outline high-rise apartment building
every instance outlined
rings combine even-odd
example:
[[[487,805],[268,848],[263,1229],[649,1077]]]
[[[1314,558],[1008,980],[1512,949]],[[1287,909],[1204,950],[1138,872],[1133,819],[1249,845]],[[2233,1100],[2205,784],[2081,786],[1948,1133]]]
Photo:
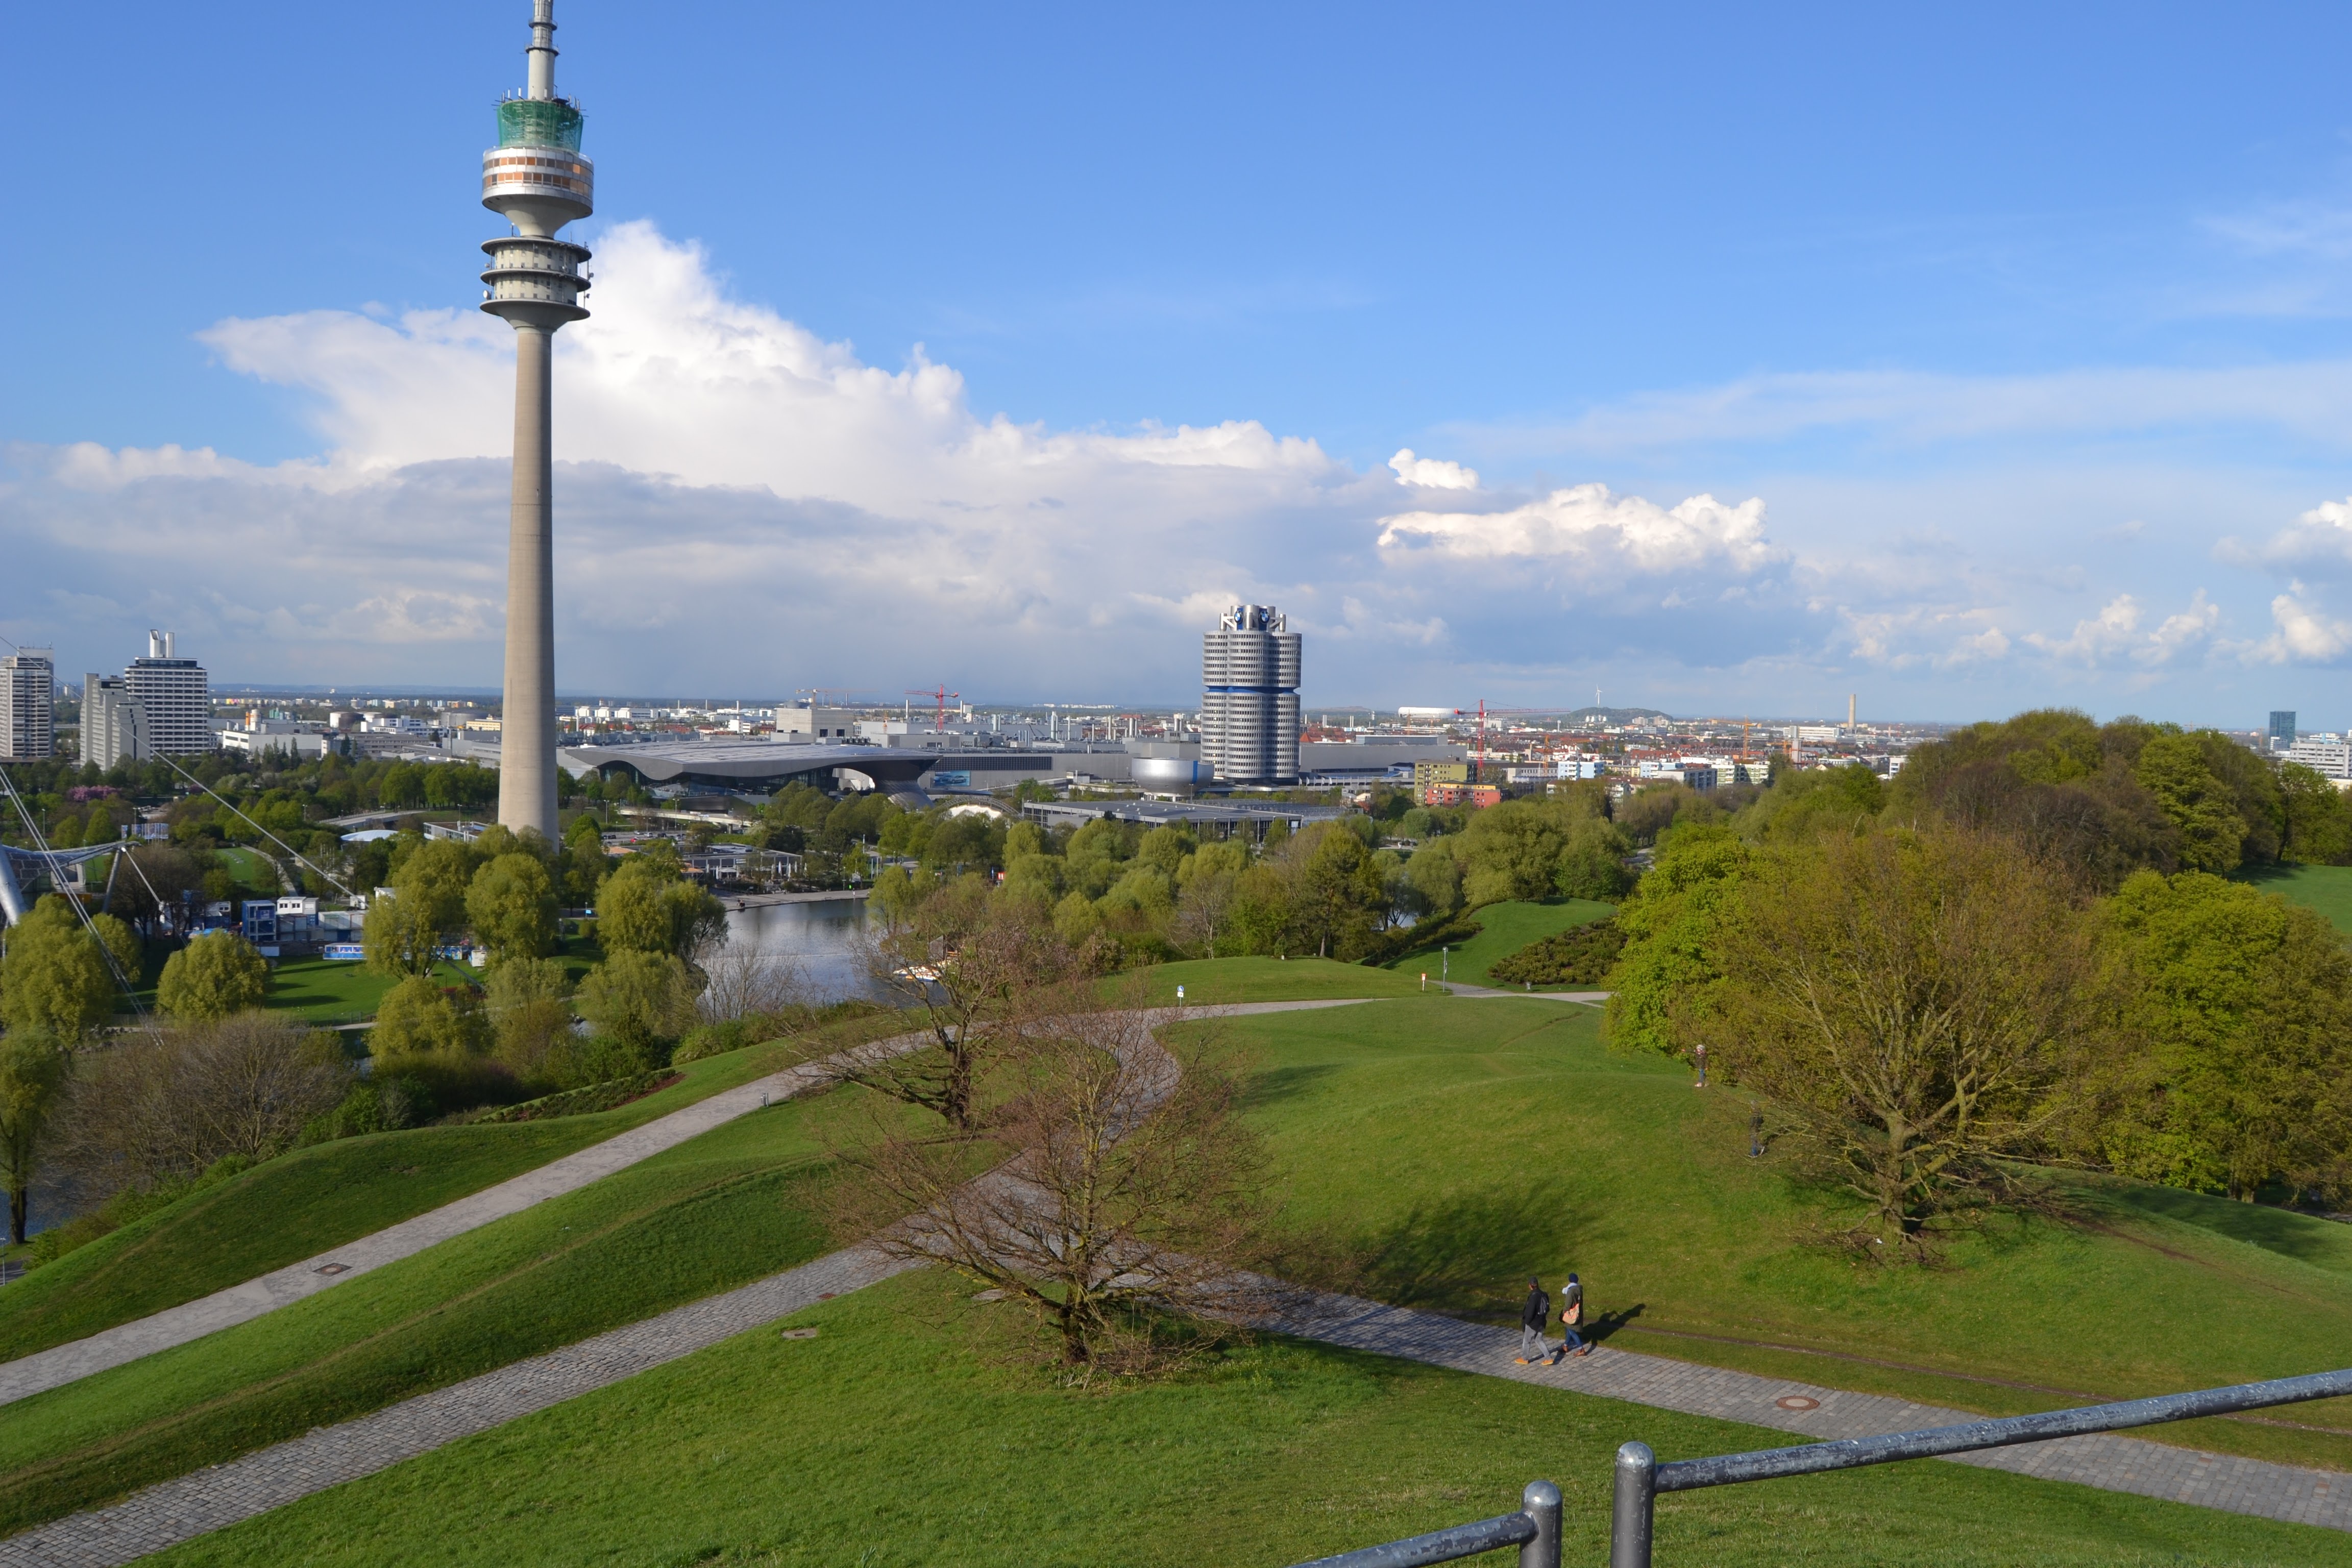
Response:
[[[2269,717],[2268,735],[2271,748],[2274,752],[2293,749],[2297,741],[2297,713],[2294,710],[2271,710]]]
[[[1221,782],[1289,784],[1298,776],[1300,636],[1286,631],[1286,618],[1272,605],[1235,605],[1223,615],[1218,630],[1204,634],[1201,758]]]
[[[123,687],[137,700],[145,718],[147,752],[151,754],[184,755],[206,753],[217,748],[210,708],[207,671],[194,660],[176,658],[173,633],[149,631],[149,656],[132,661],[124,673]]]
[[[88,672],[83,682],[80,723],[80,752],[82,760],[104,769],[143,760],[153,752],[143,705],[123,681]]]
[[[22,647],[0,660],[0,759],[15,761],[45,760],[54,755],[54,658],[50,649]]]

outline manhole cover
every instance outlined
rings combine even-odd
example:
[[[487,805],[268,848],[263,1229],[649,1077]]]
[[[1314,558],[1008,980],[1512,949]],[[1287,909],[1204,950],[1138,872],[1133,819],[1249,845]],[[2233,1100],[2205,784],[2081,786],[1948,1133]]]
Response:
[[[782,1330],[779,1337],[785,1340],[806,1340],[817,1337],[820,1331],[813,1327]]]
[[[1801,1412],[1820,1408],[1820,1402],[1808,1396],[1792,1394],[1778,1398],[1775,1403],[1778,1406],[1785,1410]]]
[[[349,1271],[348,1266],[338,1263],[331,1263],[319,1268],[315,1272],[326,1276],[335,1276]]]

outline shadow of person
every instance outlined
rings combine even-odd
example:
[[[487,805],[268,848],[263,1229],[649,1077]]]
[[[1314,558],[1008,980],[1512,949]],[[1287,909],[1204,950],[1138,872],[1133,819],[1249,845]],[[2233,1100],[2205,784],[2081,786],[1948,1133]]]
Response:
[[[1635,1304],[1594,1316],[1590,1316],[1579,1331],[1587,1342],[1596,1344],[1603,1342],[1612,1334],[1643,1314],[1646,1307],[1645,1303]]]

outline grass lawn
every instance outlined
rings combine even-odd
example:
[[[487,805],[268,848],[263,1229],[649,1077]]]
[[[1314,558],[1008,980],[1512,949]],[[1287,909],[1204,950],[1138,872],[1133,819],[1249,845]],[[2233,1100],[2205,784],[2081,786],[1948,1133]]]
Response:
[[[265,1007],[293,1012],[309,1023],[326,1025],[360,1022],[373,1017],[386,993],[398,982],[397,977],[374,973],[362,963],[311,958],[295,958],[273,962]],[[480,973],[459,963],[445,961],[436,965],[435,977],[448,985],[479,981]]]
[[[809,1047],[834,1048],[901,1031],[899,1019],[879,1016],[845,1021],[795,1040],[730,1053],[686,1065],[680,1083],[612,1111],[533,1122],[425,1128],[338,1141],[292,1152],[89,1243],[0,1290],[0,1360],[13,1359],[209,1294],[446,1203],[800,1059]]]
[[[1485,906],[1474,911],[1472,917],[1482,928],[1479,934],[1466,942],[1454,944],[1444,968],[1450,979],[1475,985],[1492,984],[1487,966],[1529,944],[1569,929],[1608,918],[1615,911],[1612,905],[1583,900],[1562,900],[1539,902],[1513,901]],[[1441,971],[1439,953],[1421,952],[1395,961],[1390,967],[1414,975],[1426,969],[1434,984]]]
[[[1141,979],[1148,1001],[1154,1005],[1173,1003],[1177,985],[1184,985],[1186,1003],[1232,1003],[1366,997],[1397,997],[1420,994],[1416,979],[1369,966],[1313,958],[1242,957],[1178,962],[1153,965],[1105,983],[1115,991],[1131,978]],[[1433,983],[1428,995],[1440,994]]]
[[[824,1125],[863,1116],[854,1090],[754,1111],[639,1165],[247,1323],[11,1405],[0,1430],[0,1531],[13,1530],[527,1357],[805,1261],[831,1245],[809,1213],[810,1184],[825,1163]]]
[[[1288,1272],[1388,1300],[1488,1321],[1514,1322],[1528,1275],[1582,1274],[1589,1306],[1619,1347],[2006,1414],[2337,1368],[2352,1363],[2352,1228],[2280,1211],[2116,1182],[2080,1183],[2081,1224],[1999,1222],[1951,1244],[1937,1268],[1881,1268],[1807,1238],[1849,1224],[1821,1193],[1795,1183],[1780,1156],[1748,1160],[1748,1105],[1735,1093],[1695,1091],[1683,1066],[1609,1052],[1593,1010],[1498,999],[1442,1007],[1387,1005],[1241,1018],[1221,1026],[1263,1066],[1249,1113],[1271,1141],[1299,1251]],[[2151,1438],[2352,1470],[2352,1400],[2284,1411],[2280,1419],[2325,1431],[2225,1420],[2150,1429]]]
[[[2352,867],[2321,866],[2279,866],[2239,872],[2240,879],[2251,881],[2266,892],[2277,893],[2292,902],[2309,907],[2326,917],[2339,931],[2352,936]]]
[[[1108,1393],[1075,1393],[988,1352],[1018,1335],[1017,1308],[973,1303],[971,1284],[929,1270],[814,1307],[790,1321],[819,1334],[792,1342],[762,1330],[147,1560],[172,1567],[406,1563],[532,1568],[588,1564],[861,1565],[865,1568],[1093,1568],[1101,1564],[1265,1568],[1507,1511],[1530,1478],[1555,1479],[1566,1493],[1567,1561],[1592,1564],[1605,1557],[1610,1459],[1615,1445],[1636,1432],[1670,1458],[1784,1443],[1783,1435],[1286,1341],[1266,1341],[1174,1382]],[[1931,1461],[1665,1497],[1657,1507],[1658,1560],[1665,1565],[1942,1568],[2152,1564],[2341,1564],[2343,1535]]]
[[[251,891],[263,886],[265,876],[275,880],[275,873],[260,855],[250,849],[233,846],[223,846],[216,852],[223,866],[240,888],[240,896],[259,896]]]

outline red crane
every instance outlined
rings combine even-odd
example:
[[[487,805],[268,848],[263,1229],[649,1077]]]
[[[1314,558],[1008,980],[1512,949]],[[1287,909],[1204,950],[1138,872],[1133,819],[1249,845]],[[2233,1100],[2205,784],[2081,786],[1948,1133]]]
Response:
[[[937,703],[936,732],[944,733],[945,707],[950,700],[960,700],[961,693],[948,690],[942,684],[935,689],[906,689],[906,696],[920,695],[935,699]]]

